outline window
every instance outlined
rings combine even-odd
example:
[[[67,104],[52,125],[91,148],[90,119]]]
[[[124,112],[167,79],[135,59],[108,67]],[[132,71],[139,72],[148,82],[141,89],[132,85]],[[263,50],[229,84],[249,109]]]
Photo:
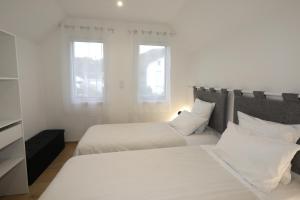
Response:
[[[79,42],[75,41],[77,42],[72,42],[71,58],[72,86],[72,97],[74,102],[103,102],[104,96],[104,65],[103,58],[104,60],[103,47],[103,43],[95,42]]]
[[[165,46],[143,45],[138,45],[138,67],[139,73],[138,80],[138,96],[139,100],[143,102],[161,101],[167,101],[169,97],[169,77],[170,69],[169,48]]]

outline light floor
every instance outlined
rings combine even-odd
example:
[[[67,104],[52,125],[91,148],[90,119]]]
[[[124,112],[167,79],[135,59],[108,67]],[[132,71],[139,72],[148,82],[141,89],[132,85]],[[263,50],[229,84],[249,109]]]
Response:
[[[66,143],[66,144],[65,148],[53,162],[40,176],[29,188],[29,194],[12,196],[6,197],[0,197],[0,200],[37,200],[53,179],[64,164],[69,158],[71,158],[76,147],[77,143]]]

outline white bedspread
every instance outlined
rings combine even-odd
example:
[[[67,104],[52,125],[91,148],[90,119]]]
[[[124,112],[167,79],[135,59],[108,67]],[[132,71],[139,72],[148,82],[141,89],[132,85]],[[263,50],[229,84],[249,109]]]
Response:
[[[93,154],[122,151],[131,150],[151,149],[168,147],[185,146],[186,142],[184,138],[180,136],[178,132],[166,123],[130,123],[126,124],[117,124],[97,125],[90,128],[87,131],[80,141],[75,151],[75,155],[82,155]]]
[[[259,198],[251,191],[208,153],[200,146],[188,146],[186,147],[181,147],[147,150],[131,151],[74,157],[68,161],[40,198],[40,200],[227,200],[254,200]]]

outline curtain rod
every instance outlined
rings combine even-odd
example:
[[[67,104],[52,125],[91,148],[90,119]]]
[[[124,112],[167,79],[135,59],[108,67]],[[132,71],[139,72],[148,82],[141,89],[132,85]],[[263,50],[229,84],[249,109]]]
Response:
[[[149,35],[164,36],[172,36],[170,37],[176,36],[176,33],[171,31],[161,31],[151,30],[147,29],[149,30],[137,29],[129,29],[128,32],[129,34],[138,35],[136,34]]]
[[[116,31],[116,28],[112,28],[112,26],[104,25],[87,25],[79,24],[65,23],[61,23],[57,25],[59,26],[57,27],[68,29],[73,29],[77,28],[87,30],[105,31],[114,32]],[[166,36],[172,36],[170,37],[176,36],[176,33],[171,31],[167,31],[167,30],[162,31],[150,29],[145,30],[143,29],[136,28],[132,29],[128,29],[128,33],[136,35],[137,34],[147,35]]]
[[[264,94],[268,96],[282,96],[282,93],[274,92],[265,92],[264,90]],[[223,88],[212,87],[198,86],[189,86],[191,85],[187,86],[191,88],[195,87],[199,88],[202,87],[206,89],[214,88],[214,89],[218,90],[223,89]],[[245,90],[241,90],[242,93],[247,94],[253,94],[253,91]],[[225,89],[227,89],[228,92],[233,92],[235,89],[236,91],[236,89],[224,88]],[[300,97],[300,94],[297,96]]]

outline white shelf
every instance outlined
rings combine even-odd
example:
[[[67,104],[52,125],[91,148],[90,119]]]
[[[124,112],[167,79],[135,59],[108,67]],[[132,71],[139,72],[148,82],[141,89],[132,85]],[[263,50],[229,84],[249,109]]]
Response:
[[[15,167],[25,159],[23,158],[15,158],[17,159],[12,159],[8,160],[0,161],[0,179]]]
[[[15,36],[0,30],[0,200],[2,196],[28,193],[28,186],[26,164],[26,157],[23,128],[22,127],[22,117],[20,99],[19,81],[18,72],[17,52],[15,40]]]
[[[18,140],[22,138],[22,129],[21,124],[18,124],[11,127],[6,128],[8,129],[1,130],[0,135],[0,150],[5,149],[3,148],[7,147],[12,144]],[[0,153],[3,153],[1,150]]]
[[[19,119],[14,119],[16,120],[0,120],[0,129],[1,129],[14,124],[17,123],[21,122],[23,120]]]
[[[0,81],[9,81],[18,80],[18,78],[16,77],[0,77]]]

